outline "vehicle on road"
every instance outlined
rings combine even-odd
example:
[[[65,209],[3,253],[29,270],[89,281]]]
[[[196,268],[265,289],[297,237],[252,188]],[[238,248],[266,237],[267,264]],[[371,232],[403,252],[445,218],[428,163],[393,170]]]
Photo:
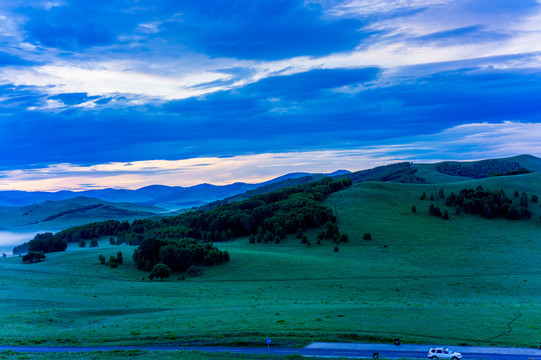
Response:
[[[449,349],[445,348],[438,347],[434,347],[429,350],[427,358],[432,359],[432,360],[445,359],[459,360],[463,358],[462,357],[461,353],[455,352]]]

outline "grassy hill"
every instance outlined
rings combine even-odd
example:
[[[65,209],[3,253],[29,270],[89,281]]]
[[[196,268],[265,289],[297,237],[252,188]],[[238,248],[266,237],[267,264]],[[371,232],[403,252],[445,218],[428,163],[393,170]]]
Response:
[[[530,174],[439,184],[406,184],[387,182],[363,182],[330,196],[324,203],[335,211],[341,232],[349,234],[349,242],[338,245],[340,251],[334,252],[335,244],[328,240],[316,245],[317,229],[306,232],[312,245],[305,245],[291,235],[279,244],[249,243],[246,237],[218,245],[220,249],[229,251],[231,258],[229,263],[205,269],[202,276],[179,280],[179,274],[168,280],[149,282],[148,273],[136,270],[130,255],[134,247],[108,245],[108,239],[101,239],[99,248],[81,250],[71,244],[68,252],[48,254],[45,262],[28,265],[15,258],[0,259],[3,277],[0,289],[0,320],[3,324],[0,337],[5,344],[104,344],[195,343],[264,345],[264,338],[271,337],[277,346],[304,345],[317,340],[334,341],[388,341],[398,336],[405,342],[526,346],[538,346],[541,315],[541,267],[540,204],[530,204],[531,220],[486,219],[468,214],[455,215],[450,208],[450,221],[428,215],[429,201],[419,201],[421,193],[456,192],[465,187],[503,188],[508,195],[518,191],[541,195],[541,173]],[[115,255],[121,249],[127,263],[114,270],[98,264],[98,254]],[[366,232],[372,233],[372,241],[362,240]],[[443,199],[435,204],[445,209]],[[416,205],[417,212],[412,214],[411,205]]]
[[[166,210],[156,207],[145,206],[128,203],[112,203],[94,198],[82,197],[83,196],[69,199],[57,201],[47,201],[37,204],[18,207],[0,207],[0,228],[7,228],[12,229],[23,228],[29,232],[32,228],[41,229],[63,229],[69,227],[96,221],[101,221],[110,219],[131,220],[153,216],[157,214],[165,212]]]

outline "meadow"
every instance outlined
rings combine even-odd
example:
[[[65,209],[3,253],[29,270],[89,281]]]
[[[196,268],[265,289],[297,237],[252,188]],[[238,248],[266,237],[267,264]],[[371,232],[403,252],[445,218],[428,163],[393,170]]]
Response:
[[[307,231],[311,247],[290,236],[279,244],[249,243],[247,238],[217,244],[220,249],[230,251],[230,263],[204,269],[202,276],[194,277],[178,274],[162,281],[149,281],[147,273],[137,270],[130,257],[135,247],[108,245],[108,239],[101,239],[99,248],[80,249],[72,243],[66,253],[47,254],[46,261],[24,265],[18,257],[0,259],[0,340],[2,344],[25,345],[105,345],[188,344],[265,346],[265,339],[271,337],[275,346],[304,346],[314,341],[371,341],[389,342],[397,336],[404,342],[537,347],[541,338],[541,265],[540,204],[529,204],[534,216],[529,220],[513,221],[454,213],[449,209],[450,219],[446,220],[428,215],[429,200],[419,201],[421,193],[456,192],[465,187],[503,188],[510,195],[515,190],[541,195],[541,180],[537,173],[525,175],[432,185],[418,185],[375,182],[361,183],[330,196],[325,202],[337,215],[341,233],[349,234],[349,242],[337,245],[328,239],[317,245],[317,230]],[[114,255],[123,251],[125,263],[114,270],[98,263],[98,254]],[[370,233],[373,240],[363,240],[364,233]],[[433,202],[445,209],[444,200]],[[410,211],[413,204],[418,212]]]

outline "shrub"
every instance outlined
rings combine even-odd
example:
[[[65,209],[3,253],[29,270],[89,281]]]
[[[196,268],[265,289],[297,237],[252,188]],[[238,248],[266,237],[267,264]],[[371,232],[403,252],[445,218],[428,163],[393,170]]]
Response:
[[[81,239],[78,244],[80,248],[82,248],[86,247],[86,243],[85,240]]]
[[[100,264],[104,265],[105,264],[105,260],[106,260],[103,254],[100,254],[98,257],[98,258],[100,262]]]
[[[187,273],[193,276],[198,276],[202,274],[202,269],[201,267],[196,265],[192,265],[187,269]]]
[[[334,252],[339,252],[339,249],[336,245],[334,248]]]
[[[340,242],[344,242],[344,243],[349,241],[348,235],[346,234],[342,234],[340,240]]]
[[[414,205],[412,205],[411,209],[412,213],[416,213],[416,206]]]
[[[372,233],[365,233],[363,237],[364,240],[370,240],[372,239],[371,234]]]

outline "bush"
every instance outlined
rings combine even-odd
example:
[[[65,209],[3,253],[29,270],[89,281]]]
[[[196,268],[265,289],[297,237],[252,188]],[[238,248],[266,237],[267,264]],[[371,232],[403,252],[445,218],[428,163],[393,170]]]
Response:
[[[349,241],[349,238],[347,234],[342,234],[340,240],[340,242],[344,242],[344,243]]]
[[[106,260],[103,254],[100,254],[98,257],[98,258],[100,262],[100,264],[104,265],[105,264],[105,260]]]
[[[336,245],[334,248],[334,252],[339,252],[339,249]]]
[[[372,233],[365,233],[363,237],[364,240],[370,240],[372,239],[371,234]]]
[[[201,267],[196,265],[192,265],[187,269],[187,273],[193,276],[198,276],[202,274],[202,269]]]
[[[86,243],[85,240],[81,239],[78,244],[79,247],[82,248],[86,247]]]

